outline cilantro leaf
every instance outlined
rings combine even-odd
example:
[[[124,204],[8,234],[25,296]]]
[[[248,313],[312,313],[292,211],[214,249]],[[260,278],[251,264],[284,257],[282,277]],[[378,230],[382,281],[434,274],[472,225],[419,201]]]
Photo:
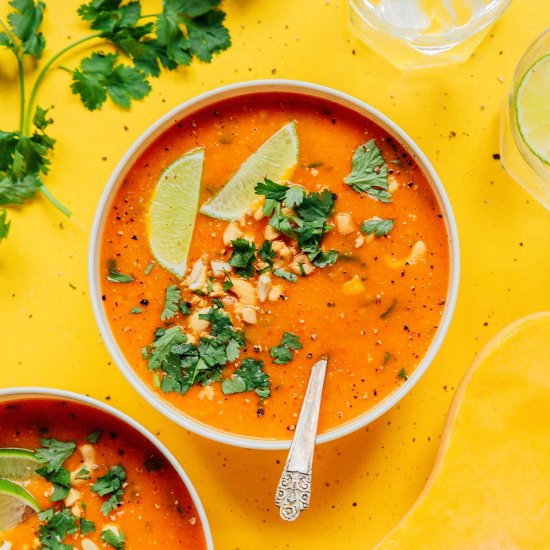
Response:
[[[380,150],[376,145],[374,140],[372,139],[361,145],[356,149],[352,158],[352,171],[343,181],[349,185],[357,192],[364,192],[373,198],[385,203],[391,203],[391,195],[388,190],[387,173],[387,167]]]
[[[397,301],[395,298],[393,301],[387,309],[381,314],[380,313],[380,318],[385,319],[392,313],[397,303]]]
[[[240,393],[247,391],[255,391],[260,397],[265,398],[270,396],[270,388],[269,375],[263,371],[264,365],[263,361],[249,358],[245,358],[241,363],[238,369],[232,374],[230,378],[226,378],[222,383],[222,392],[227,395],[229,394]]]
[[[279,268],[277,268],[273,270],[273,274],[278,277],[290,282],[295,283],[297,280],[297,276],[293,273],[283,270],[285,269]]]
[[[71,550],[73,547],[62,542],[68,534],[74,535],[78,530],[78,518],[71,513],[70,509],[65,508],[60,511],[55,511],[52,507],[44,511],[37,514],[39,520],[46,523],[40,525],[38,533],[39,540],[41,544],[41,549],[54,550]]]
[[[303,347],[298,336],[289,332],[285,332],[279,345],[270,348],[270,354],[275,364],[285,364],[289,362],[294,358],[291,350],[297,350]]]
[[[45,40],[43,34],[37,31],[42,22],[45,5],[42,1],[35,3],[34,0],[11,0],[8,4],[16,10],[12,12],[7,17],[11,30],[12,35],[19,39],[22,50],[24,54],[28,54],[39,60],[45,47]],[[4,45],[15,51],[18,49],[18,45],[13,43],[5,34],[0,45]]]
[[[118,530],[118,534],[113,531],[115,530],[108,528],[101,531],[101,540],[107,544],[108,544],[117,550],[123,550],[125,547],[125,537],[122,531]]]
[[[228,31],[223,25],[225,18],[225,13],[218,10],[213,10],[186,21],[186,25],[189,36],[189,41],[193,52],[201,61],[210,62],[213,55],[227,49],[231,43]]]
[[[256,248],[253,242],[243,238],[239,238],[230,242],[233,248],[231,256],[229,260],[229,264],[234,267],[237,274],[244,277],[251,277],[254,272],[254,265]]]
[[[405,368],[401,368],[398,373],[397,376],[397,378],[401,379],[406,381],[408,378],[408,374]]]
[[[132,307],[129,313],[132,315],[135,315],[140,314],[143,312],[143,308],[135,306],[133,307]]]
[[[62,467],[57,470],[52,472],[48,471],[47,466],[36,470],[37,473],[53,484],[53,493],[50,497],[50,501],[54,502],[57,501],[64,500],[69,493],[71,480],[70,477],[70,473],[66,468]]]
[[[100,108],[109,96],[113,102],[124,108],[130,108],[131,100],[143,98],[150,92],[151,88],[142,71],[133,67],[117,64],[118,54],[108,54],[94,53],[90,56],[83,59],[79,67],[72,72],[73,78],[71,89],[74,93],[79,95],[84,105],[91,111]]]
[[[44,470],[49,473],[55,473],[59,471],[67,458],[72,455],[76,447],[75,441],[61,441],[51,438],[40,440],[41,447],[36,450],[34,454],[35,458],[40,462],[45,465]]]
[[[394,219],[381,219],[375,217],[364,221],[361,225],[361,231],[366,234],[370,234],[374,233],[378,237],[384,236],[389,234],[393,228],[394,224]]]
[[[275,251],[273,250],[271,241],[265,240],[262,245],[258,250],[258,255],[261,260],[267,264],[267,267],[260,272],[268,271],[273,266],[275,255]]]
[[[301,203],[296,209],[297,214],[306,222],[316,222],[325,221],[331,214],[334,207],[335,199],[332,194],[328,189],[324,189],[321,193],[314,192],[306,196]]]
[[[305,189],[298,185],[293,185],[288,187],[285,193],[284,198],[284,203],[286,207],[292,208],[298,206],[302,203],[305,196]]]
[[[94,522],[91,521],[81,517],[79,521],[80,533],[83,536],[92,533],[96,531],[96,527],[94,523]]]
[[[339,256],[339,252],[335,250],[323,251],[322,250],[313,258],[313,264],[318,267],[321,268],[334,265],[337,260]]]
[[[91,433],[87,436],[86,435],[85,440],[93,444],[95,444],[98,442],[102,435],[104,430],[102,429],[98,429]]]
[[[266,199],[271,199],[278,202],[282,202],[284,199],[288,189],[290,189],[287,186],[279,184],[267,178],[262,182],[257,183],[255,187],[255,194],[265,196]]]
[[[5,209],[1,209],[0,212],[0,241],[1,241],[6,238],[9,234],[10,226],[11,226],[11,222],[7,221],[7,213]]]
[[[179,363],[179,358],[173,350],[174,347],[187,343],[187,337],[178,326],[171,327],[154,340],[148,360],[148,370],[156,370],[162,367],[164,363],[168,363],[175,364]]]
[[[126,471],[122,465],[118,465],[110,468],[106,474],[98,478],[96,482],[92,485],[91,490],[101,496],[110,495],[108,500],[104,501],[101,507],[101,512],[105,516],[122,504],[123,490],[123,485],[126,479]]]
[[[126,284],[132,282],[134,279],[130,276],[122,273],[117,269],[116,264],[116,260],[112,259],[108,261],[108,273],[107,280],[111,282],[118,283],[122,283]]]
[[[172,319],[177,313],[179,308],[179,303],[181,299],[181,292],[180,288],[176,285],[171,285],[166,288],[165,295],[165,302],[164,307],[161,313],[161,320],[164,321],[168,319]]]

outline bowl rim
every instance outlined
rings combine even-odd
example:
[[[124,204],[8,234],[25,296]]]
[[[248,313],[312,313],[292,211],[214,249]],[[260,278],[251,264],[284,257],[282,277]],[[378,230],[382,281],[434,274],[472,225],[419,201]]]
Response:
[[[428,180],[441,209],[446,228],[449,251],[449,282],[445,306],[439,327],[427,351],[407,381],[366,412],[350,421],[317,436],[316,444],[328,442],[344,436],[364,427],[384,414],[395,405],[411,390],[426,371],[439,350],[448,330],[454,311],[458,294],[460,267],[460,258],[457,225],[448,196],[436,172],[426,156],[410,136],[388,117],[367,103],[346,93],[321,85],[297,80],[281,79],[265,79],[245,81],[222,86],[193,97],[172,109],[147,128],[132,144],[115,168],[102,194],[97,207],[91,232],[88,262],[88,279],[93,311],[103,340],[116,365],[137,392],[154,408],[181,426],[204,437],[219,442],[249,449],[281,450],[290,448],[291,439],[282,440],[242,436],[213,428],[196,420],[175,408],[150,389],[130,365],[122,353],[110,328],[101,299],[99,255],[106,213],[119,184],[139,155],[164,131],[174,123],[209,105],[233,97],[265,92],[285,92],[328,100],[341,106],[347,107],[374,122],[395,138],[413,156]]]
[[[138,432],[156,447],[170,463],[182,481],[193,502],[201,521],[207,550],[214,550],[214,546],[210,527],[205,510],[197,491],[181,464],[171,452],[159,439],[132,417],[110,405],[89,396],[74,392],[55,388],[34,386],[21,386],[9,388],[0,388],[0,404],[5,402],[36,398],[49,398],[72,401],[97,409],[114,417],[126,424]]]

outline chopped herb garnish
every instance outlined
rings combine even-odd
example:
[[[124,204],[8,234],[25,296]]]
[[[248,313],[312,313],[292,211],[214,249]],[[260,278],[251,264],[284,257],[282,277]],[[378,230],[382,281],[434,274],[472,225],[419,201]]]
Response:
[[[7,237],[9,233],[11,222],[7,222],[7,212],[5,209],[1,209],[0,212],[0,241],[1,241]]]
[[[394,219],[389,219],[371,218],[363,222],[361,226],[361,231],[366,234],[375,234],[375,236],[380,237],[389,234],[393,228],[394,224]]]
[[[224,275],[225,279],[223,283],[223,287],[226,291],[233,287],[234,286],[232,281],[229,275],[226,271],[224,271]]]
[[[144,273],[147,277],[151,272],[152,270],[155,265],[155,262],[150,262],[144,271]]]
[[[74,441],[60,441],[52,438],[40,440],[41,447],[36,450],[34,454],[35,458],[40,462],[45,465],[44,469],[51,474],[59,471],[66,459],[73,453],[76,448],[76,445]]]
[[[391,203],[391,195],[388,189],[387,172],[387,167],[380,150],[372,139],[361,145],[355,151],[352,160],[352,171],[343,181],[349,185],[357,192],[365,192],[371,197],[385,203]]]
[[[393,358],[393,354],[389,352],[385,352],[383,359],[383,363],[381,364],[385,365]]]
[[[85,467],[81,467],[75,475],[75,479],[82,480],[87,480],[91,479],[90,471],[86,468]]]
[[[93,444],[95,444],[98,442],[102,435],[104,430],[102,429],[98,429],[91,433],[87,436],[86,435],[85,440]]]
[[[106,516],[122,504],[123,489],[123,485],[126,479],[126,471],[122,465],[118,465],[110,468],[106,474],[98,478],[96,482],[92,485],[91,490],[101,496],[110,495],[108,500],[104,501],[101,507],[101,511],[105,517]]]
[[[305,195],[305,189],[298,185],[293,185],[288,187],[285,193],[284,199],[284,203],[286,207],[292,208],[298,206],[303,202]]]
[[[94,523],[94,522],[91,521],[84,518],[80,518],[79,522],[80,524],[80,534],[83,536],[92,533],[96,531],[96,527]]]
[[[277,268],[273,270],[273,274],[278,277],[290,282],[295,283],[297,280],[297,276],[293,273],[288,272],[281,268]]]
[[[117,550],[123,550],[125,547],[125,537],[122,531],[118,530],[118,534],[108,527],[101,532],[101,540],[107,544],[108,544]]]
[[[230,242],[233,248],[229,263],[235,270],[238,275],[245,277],[251,277],[254,273],[254,265],[256,248],[253,242],[243,238],[239,238]]]
[[[406,370],[405,368],[401,368],[396,376],[400,379],[406,380],[408,379],[408,375]]]
[[[181,291],[179,287],[175,285],[169,285],[165,291],[165,300],[164,307],[161,313],[161,320],[164,321],[173,318],[177,313],[179,308],[179,304],[181,299]]]
[[[272,242],[265,240],[262,244],[258,251],[258,255],[261,260],[267,264],[267,268],[260,270],[260,274],[271,269],[274,263],[275,253],[272,247]]]
[[[262,399],[270,396],[270,388],[269,375],[263,371],[264,365],[263,361],[249,358],[245,358],[241,363],[240,367],[232,374],[230,378],[226,378],[222,383],[222,392],[227,395],[228,394],[240,393],[248,391],[255,391]]]
[[[191,313],[190,302],[188,306],[188,302],[180,301],[179,306],[179,308],[182,314],[186,315],[190,315]]]
[[[131,308],[130,313],[132,315],[140,314],[143,312],[143,308],[135,306]]]
[[[38,536],[42,549],[55,550],[70,550],[74,547],[62,543],[67,534],[73,535],[77,533],[78,529],[78,518],[72,514],[68,508],[65,508],[60,511],[56,511],[52,508],[50,508],[38,513],[38,519],[42,522],[47,522],[39,526]]]
[[[117,269],[116,264],[116,260],[112,259],[108,261],[108,275],[107,280],[111,282],[118,283],[129,283],[133,281],[133,277],[122,273]]]
[[[385,319],[392,313],[397,303],[397,300],[394,300],[388,308],[381,314],[380,313],[380,318]]]
[[[297,350],[303,347],[298,336],[289,332],[285,332],[280,342],[279,346],[275,346],[270,349],[270,354],[275,364],[285,364],[289,362],[294,358],[291,350]]]

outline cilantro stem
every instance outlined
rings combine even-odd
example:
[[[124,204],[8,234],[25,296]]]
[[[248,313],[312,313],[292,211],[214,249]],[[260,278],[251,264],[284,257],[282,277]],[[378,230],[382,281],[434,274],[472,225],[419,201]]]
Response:
[[[70,43],[59,51],[49,59],[40,72],[34,84],[30,94],[24,121],[23,135],[28,135],[30,131],[30,126],[32,118],[32,114],[37,92],[45,76],[54,63],[62,56],[70,50],[92,39],[101,37],[101,33],[95,33]],[[58,201],[52,202],[55,204]]]
[[[20,99],[20,115],[19,130],[22,134],[23,131],[25,112],[25,78],[24,73],[23,62],[19,55],[17,56],[18,70],[19,79]]]
[[[68,217],[72,216],[71,215],[71,211],[65,207],[62,203],[61,204],[43,183],[41,189],[42,192],[52,204],[54,206],[61,212]]]

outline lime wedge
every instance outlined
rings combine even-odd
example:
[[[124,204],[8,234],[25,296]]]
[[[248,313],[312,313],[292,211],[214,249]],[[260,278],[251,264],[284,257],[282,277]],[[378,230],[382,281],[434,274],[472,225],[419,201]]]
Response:
[[[516,115],[519,132],[528,148],[544,163],[550,164],[550,54],[546,54],[533,63],[523,77],[516,91],[515,102]]]
[[[241,218],[245,212],[258,198],[254,190],[257,183],[266,177],[275,181],[289,179],[298,161],[298,138],[296,130],[296,122],[292,121],[284,126],[259,147],[240,167],[218,194],[209,202],[203,205],[200,210],[204,215],[223,220],[233,220]]]
[[[16,448],[0,448],[0,477],[14,481],[22,481],[30,478],[34,476],[36,471],[41,465],[39,461],[34,457],[34,452],[29,450]]]
[[[5,479],[0,479],[0,532],[14,527],[24,521],[34,513],[40,511],[39,504],[35,499],[27,490],[13,482]]]
[[[155,189],[149,211],[149,238],[151,250],[156,260],[167,269],[181,278],[186,270],[187,259],[197,212],[199,195],[204,159],[204,147],[187,152],[164,171],[159,180]]]

